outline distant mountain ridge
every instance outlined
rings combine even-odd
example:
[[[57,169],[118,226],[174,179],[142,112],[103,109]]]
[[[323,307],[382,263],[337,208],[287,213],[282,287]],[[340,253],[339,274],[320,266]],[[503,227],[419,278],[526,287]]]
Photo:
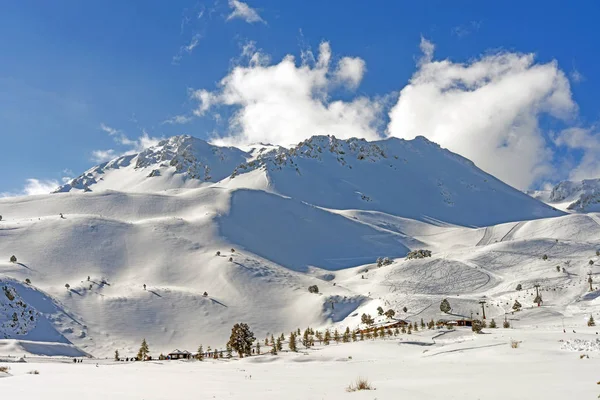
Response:
[[[531,196],[548,204],[567,211],[578,212],[596,212],[600,211],[600,179],[589,179],[580,181],[563,181],[554,186],[551,190],[541,191],[536,191],[528,192]]]

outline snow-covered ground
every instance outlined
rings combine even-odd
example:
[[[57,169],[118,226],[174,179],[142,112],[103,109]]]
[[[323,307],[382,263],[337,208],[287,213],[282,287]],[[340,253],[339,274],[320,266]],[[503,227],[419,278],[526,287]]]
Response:
[[[581,340],[593,341],[598,337],[591,330],[576,334],[564,334],[561,330],[531,329],[488,329],[488,334],[475,335],[464,329],[460,328],[432,341],[431,330],[384,340],[367,340],[363,342],[333,344],[295,353],[285,352],[275,356],[269,354],[242,359],[193,361],[116,362],[107,360],[86,360],[80,364],[74,364],[69,360],[45,360],[27,357],[25,363],[0,362],[0,366],[9,366],[11,375],[0,380],[1,393],[7,398],[58,399],[83,396],[87,399],[167,399],[192,397],[206,399],[399,399],[522,399],[526,398],[563,399],[593,399],[600,393],[600,388],[597,384],[600,355],[599,349],[576,351],[561,349],[563,342],[576,336]],[[366,378],[374,388],[370,391],[347,392],[346,388],[359,377]],[[512,339],[521,342],[516,350],[509,345]],[[35,369],[39,374],[28,374]]]
[[[219,148],[186,136],[169,139],[142,154],[125,156],[92,169],[54,194],[0,200],[0,359],[24,358],[25,363],[10,363],[10,376],[0,371],[2,394],[26,393],[31,398],[86,393],[89,398],[172,398],[180,394],[202,392],[201,398],[247,398],[249,393],[269,398],[532,398],[543,392],[545,398],[589,398],[596,395],[594,369],[600,346],[595,328],[586,326],[590,315],[599,320],[600,214],[564,214],[502,183],[464,159],[424,139],[371,142],[317,136],[290,149],[264,145],[247,149]],[[233,323],[247,322],[258,338],[307,327],[340,329],[363,327],[360,315],[370,313],[379,325],[388,319],[377,315],[377,307],[395,310],[395,318],[415,322],[444,319],[480,318],[482,299],[488,320],[509,320],[513,329],[490,329],[482,336],[462,328],[434,339],[435,330],[390,339],[319,347],[297,354],[265,355],[238,361],[114,363],[105,359],[118,350],[123,357],[134,356],[143,337],[149,342],[153,356],[178,348],[193,351],[200,345],[224,350]],[[345,393],[345,388],[359,376],[368,378],[377,390],[366,393]],[[406,260],[409,250],[430,249],[431,257]],[[440,311],[440,301],[447,300],[452,310],[447,314]],[[61,357],[83,357],[86,362],[77,364]],[[512,338],[523,342],[517,350],[508,346]],[[544,303],[534,304],[537,284]],[[388,256],[391,261],[378,267],[376,259]],[[512,313],[515,300],[522,304],[524,310]],[[307,290],[317,284],[318,294]]]

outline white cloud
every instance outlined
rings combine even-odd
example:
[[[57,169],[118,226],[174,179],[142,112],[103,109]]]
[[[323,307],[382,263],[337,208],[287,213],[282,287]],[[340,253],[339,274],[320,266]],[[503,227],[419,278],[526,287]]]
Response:
[[[113,149],[109,149],[107,150],[96,150],[92,151],[91,159],[94,162],[100,163],[112,160],[113,159],[118,157],[117,153]]]
[[[20,192],[6,192],[0,193],[0,197],[8,197],[23,196],[45,194],[49,194],[60,186],[57,180],[43,180],[32,178],[29,179],[26,179],[26,182],[23,188]]]
[[[237,0],[229,0],[229,6],[232,11],[227,18],[228,21],[237,18],[242,19],[248,23],[253,23],[257,22],[266,23],[260,16],[256,10],[250,7],[247,3]]]
[[[582,74],[581,74],[579,70],[574,67],[570,73],[570,76],[571,80],[575,83],[580,83],[584,81],[585,81],[585,76]]]
[[[178,52],[174,57],[173,55],[172,63],[174,64],[178,64],[181,60],[184,54],[191,54],[195,48],[199,45],[202,35],[198,33],[193,35],[189,43],[186,45],[181,46]]]
[[[581,152],[581,158],[577,164],[569,169],[569,174],[568,178],[572,180],[595,179],[600,178],[600,133],[595,126],[586,128],[580,127],[568,128],[562,131],[554,139],[556,145],[564,148],[568,150],[576,150]]]
[[[269,57],[256,50],[254,46],[245,46],[243,50],[247,65],[236,65],[219,83],[218,89],[214,91],[202,89],[191,92],[191,97],[199,103],[193,114],[201,116],[218,106],[229,106],[235,110],[229,121],[229,135],[220,142],[234,143],[263,142],[285,145],[297,142],[315,134],[332,134],[340,138],[359,137],[374,139],[381,137],[376,133],[383,110],[383,101],[358,96],[350,101],[335,100],[331,98],[333,90],[341,85],[353,89],[360,83],[365,70],[365,63],[362,59],[345,57],[332,69],[332,53],[329,43],[322,42],[316,57],[310,50],[303,53],[301,62],[298,66],[293,55],[287,55],[279,63],[269,64]]]
[[[161,123],[163,124],[184,124],[188,123],[193,119],[191,116],[181,115],[176,115],[176,116],[169,118],[166,120]]]
[[[360,58],[356,57],[343,57],[339,62],[336,70],[335,75],[339,81],[347,83],[349,87],[354,88],[358,87],[366,71],[366,65],[365,61]]]
[[[447,60],[435,61],[433,57],[434,45],[423,38],[421,44],[423,55],[418,64],[418,69],[407,86],[402,89],[397,103],[389,113],[390,121],[388,131],[391,136],[409,139],[422,135],[437,143],[474,161],[479,167],[518,188],[527,188],[538,179],[548,175],[552,169],[552,152],[539,125],[539,118],[543,115],[564,119],[574,115],[578,108],[572,99],[568,80],[555,62],[536,64],[532,54],[505,53],[493,54],[462,64]]]
[[[104,124],[100,124],[100,129],[108,133],[116,143],[122,146],[129,147],[127,150],[119,152],[113,149],[97,150],[92,151],[91,156],[91,160],[98,163],[106,162],[121,156],[140,152],[147,148],[154,146],[161,140],[161,138],[151,137],[149,135],[144,129],[141,136],[134,140],[130,139],[121,131],[110,127]]]

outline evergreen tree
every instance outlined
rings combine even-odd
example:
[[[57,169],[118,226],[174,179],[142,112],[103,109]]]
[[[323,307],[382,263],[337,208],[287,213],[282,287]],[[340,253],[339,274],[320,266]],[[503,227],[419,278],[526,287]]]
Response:
[[[342,342],[346,343],[350,342],[350,335],[351,335],[349,327],[347,327],[342,337]]]
[[[268,335],[265,339],[265,346],[268,346],[269,344],[269,340]]]
[[[590,317],[587,324],[589,325],[587,326],[591,326],[589,327],[595,326],[595,321],[592,314],[591,316],[590,314]]]
[[[271,344],[274,348],[276,346],[276,342],[273,335],[271,335]]]
[[[16,263],[17,261],[17,259],[15,255],[12,255],[10,258],[10,262],[12,263]]]
[[[277,347],[275,343],[273,343],[270,353],[272,354],[270,355],[277,355]]]
[[[339,343],[341,338],[339,333],[337,329],[337,327],[334,331],[333,338],[336,343]]]
[[[379,314],[380,316],[384,314],[384,311],[382,307],[381,306],[377,307],[378,316]]]
[[[503,327],[506,328],[510,328],[510,324],[508,320],[504,319],[506,320],[503,323]]]
[[[493,318],[490,322],[489,327],[492,328],[497,328],[497,325],[494,319]]]
[[[261,354],[260,349],[261,351],[260,341],[257,341],[256,346],[256,354],[259,355]]]
[[[519,283],[516,288],[517,292],[518,291],[522,290],[522,284]]]
[[[232,354],[233,350],[230,344],[228,342],[226,345],[226,350],[227,358],[232,358]]]
[[[198,348],[197,353],[197,358],[199,361],[203,361],[204,357],[204,354],[203,347],[201,344]]]
[[[451,311],[451,307],[450,304],[447,299],[443,299],[440,305],[440,310],[445,313],[449,313]]]
[[[325,345],[329,345],[330,343],[331,337],[331,333],[329,329],[326,329],[324,337],[324,341],[323,339]]]
[[[252,345],[255,340],[254,334],[250,329],[248,325],[244,323],[236,323],[233,327],[231,333],[230,338],[228,342],[232,349],[237,352],[240,358],[243,358],[244,355],[250,355],[251,353]]]
[[[279,337],[276,342],[276,346],[278,353],[280,350],[281,352],[283,347],[282,343],[283,345],[283,340]]]
[[[323,341],[323,335],[320,331],[316,331],[315,334],[315,336],[319,342],[319,345],[321,345]]]
[[[144,338],[141,344],[141,346],[138,352],[137,357],[139,360],[144,361],[149,354],[149,347],[145,339],[146,338]]]
[[[420,324],[422,329],[424,329],[426,326],[422,317],[421,320]]]
[[[375,339],[379,337],[379,334],[377,329],[374,329],[372,335],[373,339]]]
[[[398,327],[397,326],[394,330],[394,336],[398,336],[400,333],[400,331]]]
[[[290,332],[289,343],[289,349],[294,352],[297,352],[296,339],[296,332],[292,332],[291,334]]]
[[[120,361],[119,353],[118,350],[115,350],[114,360],[116,361]]]
[[[390,309],[385,312],[385,316],[389,319],[393,318],[395,315],[395,311],[391,309]]]
[[[355,342],[356,342],[358,338],[357,339],[357,335],[356,331],[353,330],[351,336],[352,341]]]
[[[364,341],[364,336],[365,336],[362,330],[361,332],[360,330],[359,335],[359,339],[362,341]]]
[[[408,310],[406,306],[404,308],[403,306],[403,311],[405,314]]]
[[[310,346],[311,341],[310,334],[310,330],[308,329],[307,328],[304,332],[302,339],[302,344],[305,348],[309,348]]]
[[[407,332],[406,328],[403,324],[401,330],[402,335],[403,334],[406,334]]]
[[[363,313],[361,317],[361,321],[363,324],[370,325],[374,324],[374,319],[368,314]]]
[[[410,324],[408,324],[407,334],[412,334],[412,325]]]

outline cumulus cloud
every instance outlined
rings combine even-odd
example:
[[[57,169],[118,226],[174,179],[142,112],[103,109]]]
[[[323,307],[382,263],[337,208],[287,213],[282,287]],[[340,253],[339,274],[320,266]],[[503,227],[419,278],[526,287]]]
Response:
[[[229,135],[221,139],[221,143],[245,143],[266,142],[288,146],[316,134],[331,134],[341,138],[360,137],[371,139],[379,138],[378,129],[384,109],[384,101],[360,96],[348,101],[331,98],[336,89],[342,87],[352,90],[358,86],[366,69],[364,59],[344,57],[332,67],[332,53],[329,43],[322,42],[316,55],[308,50],[303,53],[299,64],[293,55],[287,55],[278,63],[270,63],[270,58],[252,46],[245,46],[243,52],[246,62],[235,66],[219,83],[215,91],[201,89],[191,92],[191,96],[198,104],[193,114],[201,117],[218,106],[233,107],[233,114],[229,121]]]
[[[229,0],[229,6],[232,11],[228,16],[227,21],[238,18],[243,20],[248,23],[253,23],[257,22],[266,23],[260,16],[256,10],[250,7],[247,3],[237,0]]]
[[[25,196],[30,195],[49,194],[60,186],[57,180],[46,180],[31,178],[26,180],[26,182],[22,190],[18,192],[6,192],[0,193],[0,197],[6,197]]]
[[[536,65],[533,54],[503,53],[487,55],[479,59],[463,64],[445,60],[437,61],[433,59],[434,45],[423,38],[421,44],[423,55],[419,61],[417,70],[406,87],[402,88],[397,102],[390,112],[389,135],[409,139],[422,135],[437,143],[474,161],[479,167],[518,188],[527,188],[538,179],[548,175],[552,170],[552,152],[539,125],[540,116],[545,115],[559,119],[567,119],[575,113],[577,108],[572,98],[568,79],[555,62]]]
[[[568,169],[570,170],[568,178],[572,180],[595,179],[600,178],[600,144],[600,131],[594,126],[590,127],[574,127],[568,128],[560,132],[554,139],[556,145],[565,149],[579,151],[581,154],[578,164]]]
[[[100,129],[109,134],[113,139],[115,144],[129,148],[123,151],[118,151],[114,149],[94,150],[91,154],[91,160],[98,163],[105,162],[121,156],[140,152],[145,149],[156,145],[162,138],[151,137],[145,130],[142,130],[142,134],[136,139],[131,139],[124,134],[124,132],[106,125],[107,124],[101,124]]]

